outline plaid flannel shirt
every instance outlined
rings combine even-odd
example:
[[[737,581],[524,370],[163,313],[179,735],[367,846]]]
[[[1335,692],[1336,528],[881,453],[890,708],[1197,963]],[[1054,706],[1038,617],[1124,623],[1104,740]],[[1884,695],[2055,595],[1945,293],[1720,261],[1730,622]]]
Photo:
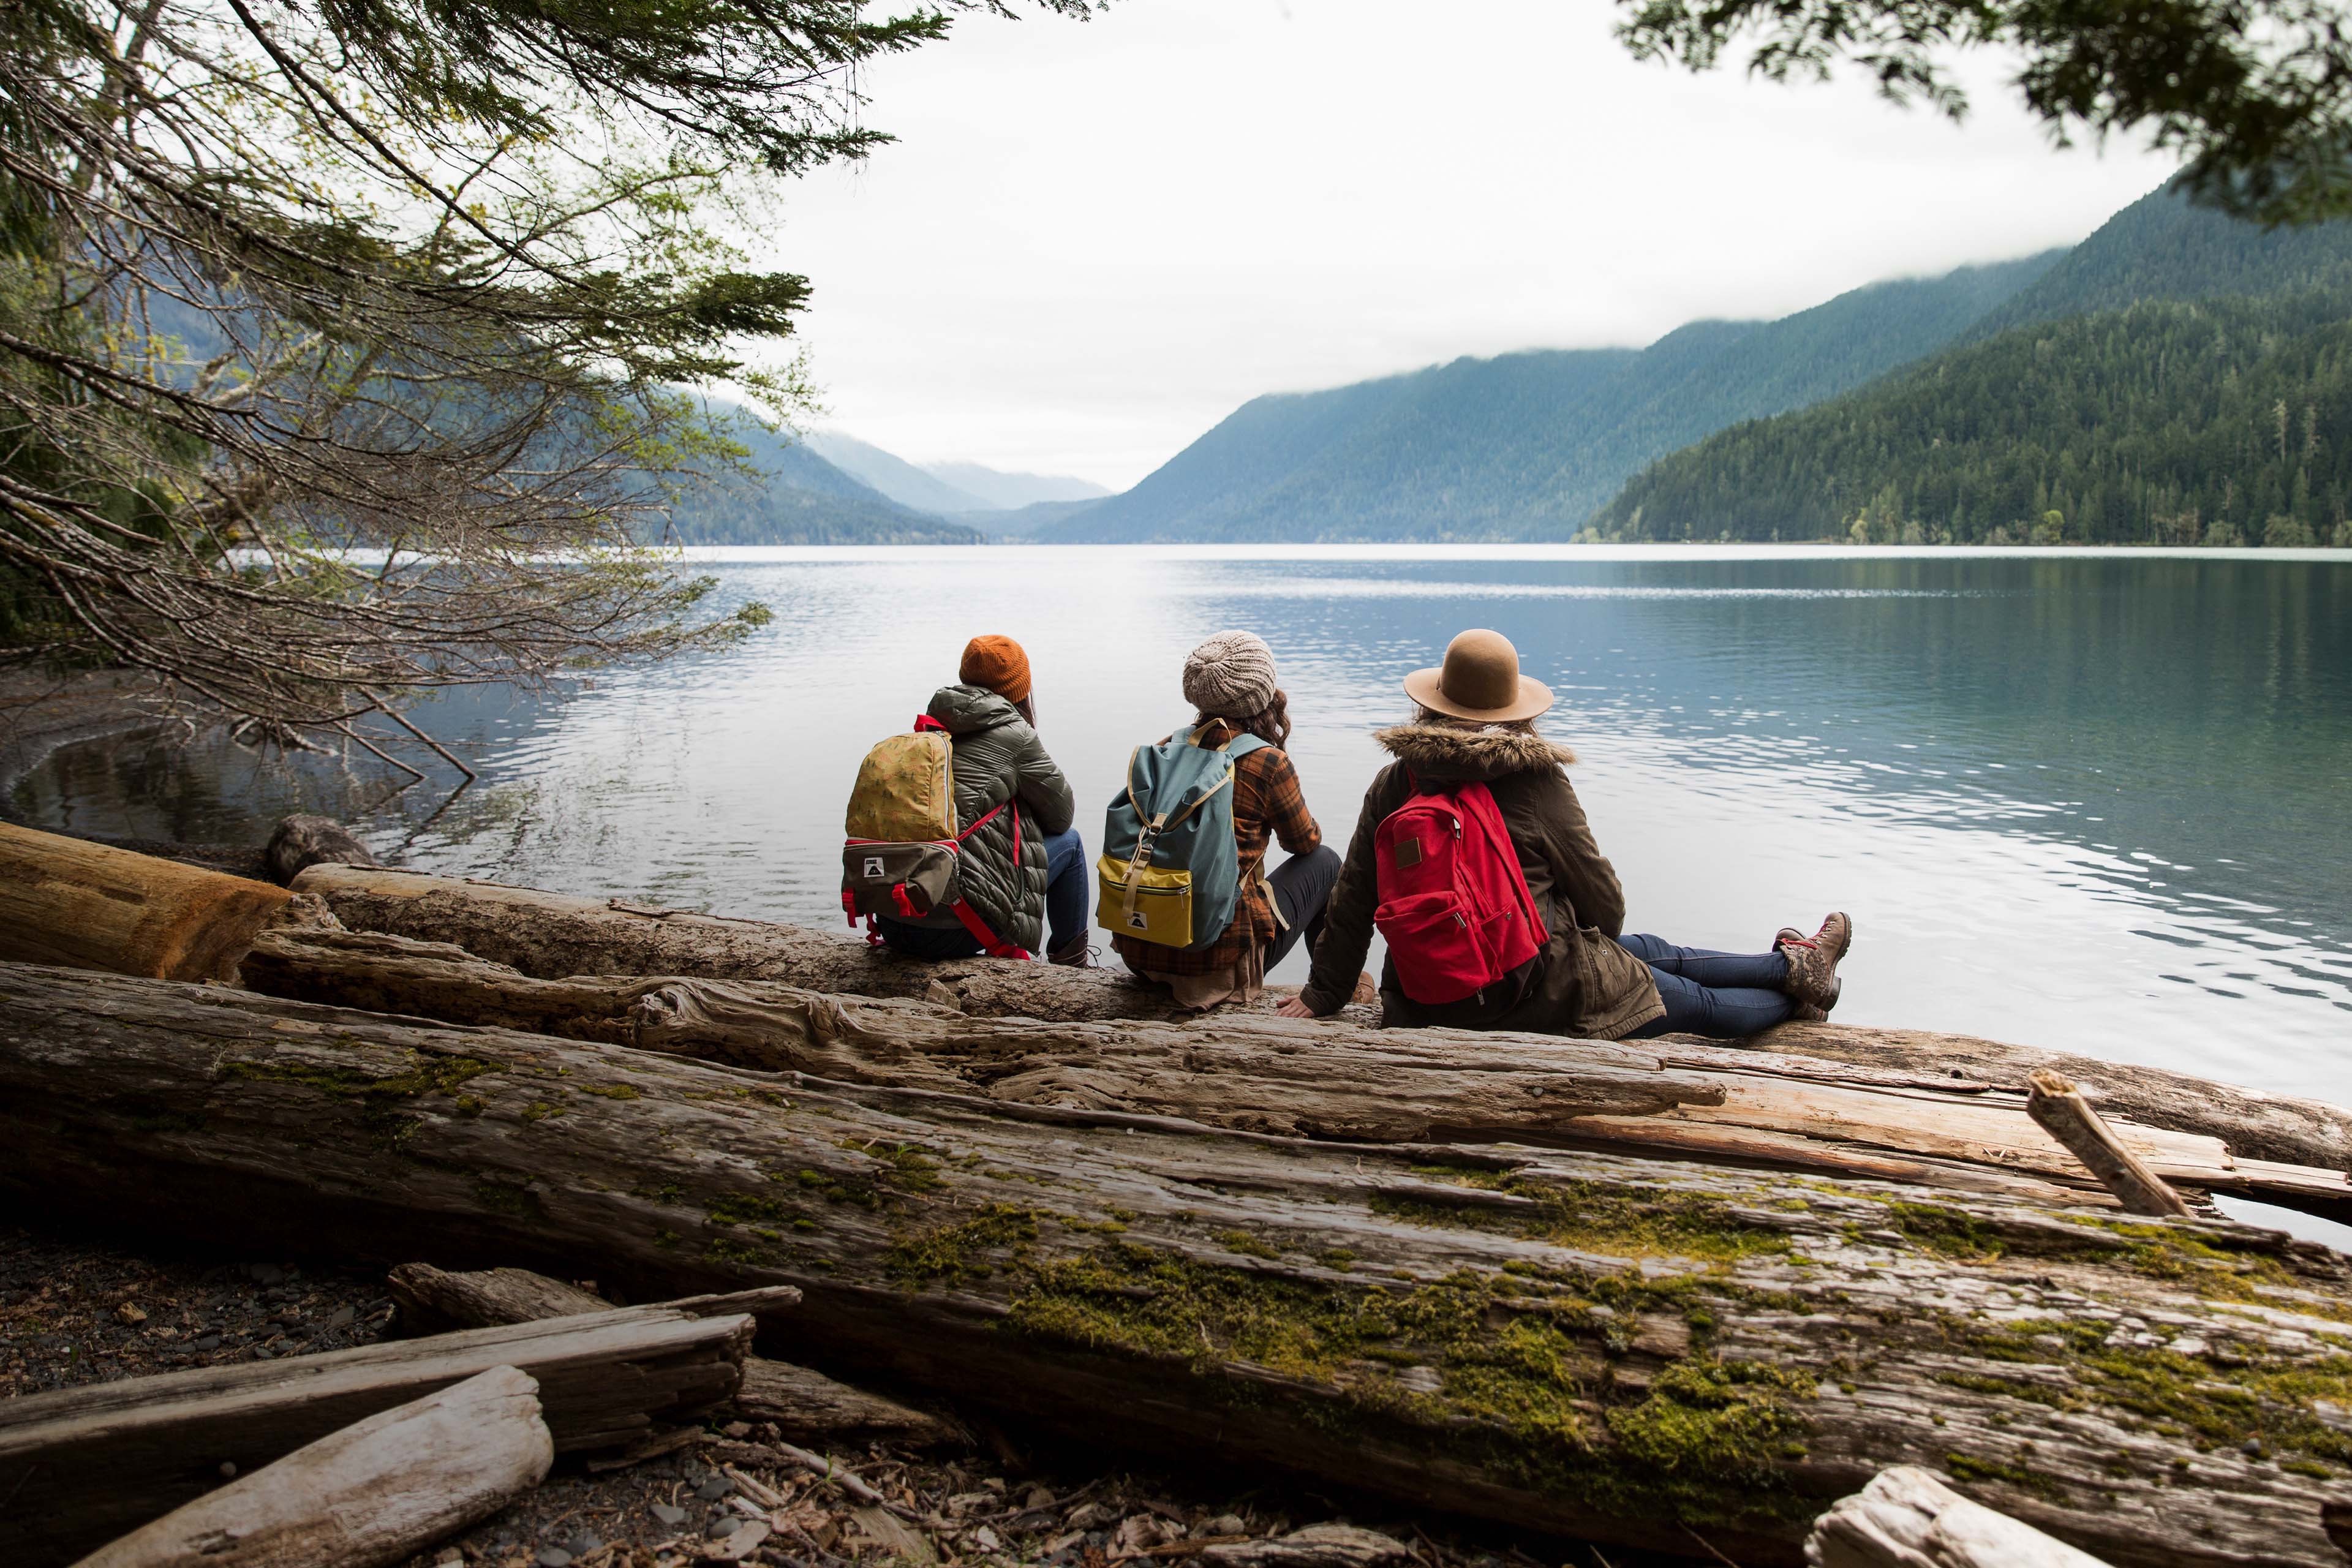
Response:
[[[1277,841],[1288,855],[1307,854],[1322,843],[1318,826],[1307,809],[1295,767],[1284,750],[1266,745],[1245,754],[1234,763],[1233,814],[1243,881],[1233,922],[1216,941],[1200,949],[1176,949],[1113,933],[1112,943],[1132,970],[1148,977],[1235,973],[1237,989],[1255,984],[1257,965],[1244,961],[1272,944],[1280,930],[1262,870],[1271,842]],[[1226,743],[1241,731],[1230,722],[1216,721],[1202,729],[1197,740],[1211,746]]]

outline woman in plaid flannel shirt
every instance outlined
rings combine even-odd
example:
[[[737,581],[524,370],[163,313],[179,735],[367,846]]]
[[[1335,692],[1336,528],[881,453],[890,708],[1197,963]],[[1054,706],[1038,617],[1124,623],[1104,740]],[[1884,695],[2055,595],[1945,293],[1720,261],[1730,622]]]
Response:
[[[1136,975],[1169,988],[1186,1007],[1206,1007],[1258,995],[1265,973],[1304,940],[1310,952],[1322,929],[1325,907],[1341,865],[1306,805],[1297,775],[1285,748],[1292,729],[1269,647],[1252,633],[1233,630],[1211,638],[1188,655],[1182,680],[1184,695],[1196,710],[1195,740],[1213,748],[1248,732],[1269,743],[1240,757],[1234,764],[1233,815],[1242,877],[1233,921],[1217,941],[1198,949],[1174,949],[1115,933],[1112,943]],[[1289,858],[1264,876],[1265,860],[1277,841]]]

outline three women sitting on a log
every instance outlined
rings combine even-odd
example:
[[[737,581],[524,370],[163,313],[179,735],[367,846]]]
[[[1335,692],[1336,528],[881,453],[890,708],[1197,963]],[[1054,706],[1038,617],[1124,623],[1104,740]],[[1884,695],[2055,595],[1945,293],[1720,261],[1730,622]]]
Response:
[[[1096,863],[1097,916],[1131,972],[1192,1008],[1257,997],[1266,972],[1303,941],[1312,956],[1309,981],[1279,1008],[1287,1016],[1326,1016],[1371,994],[1362,966],[1376,931],[1388,945],[1378,992],[1384,1022],[1627,1039],[1673,1032],[1741,1038],[1790,1019],[1822,1019],[1836,1003],[1852,921],[1832,912],[1812,936],[1784,927],[1767,952],[1738,954],[1682,947],[1647,934],[1623,934],[1624,898],[1564,771],[1574,755],[1534,731],[1553,693],[1520,672],[1516,648],[1498,633],[1474,629],[1454,638],[1441,666],[1405,678],[1415,717],[1373,737],[1394,759],[1371,782],[1344,861],[1324,843],[1285,747],[1292,729],[1270,649],[1250,632],[1223,632],[1192,651],[1181,676],[1193,725],[1136,751],[1107,817],[1105,852]],[[842,899],[853,921],[866,915],[870,939],[912,957],[1025,956],[1041,942],[1055,963],[1088,964],[1084,858],[1071,790],[1037,738],[1027,656],[1010,637],[982,637],[965,648],[959,684],[940,689],[913,735],[890,738],[869,752],[851,803]],[[1288,858],[1269,873],[1265,862],[1277,841]]]

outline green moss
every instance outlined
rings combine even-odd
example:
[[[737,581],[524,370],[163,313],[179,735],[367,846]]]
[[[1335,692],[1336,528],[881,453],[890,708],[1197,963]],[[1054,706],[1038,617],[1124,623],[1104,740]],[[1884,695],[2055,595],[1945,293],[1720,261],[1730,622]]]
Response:
[[[1220,1245],[1234,1253],[1276,1260],[1280,1255],[1277,1250],[1266,1243],[1244,1231],[1237,1229],[1226,1229],[1215,1233],[1215,1238]]]
[[[1803,1458],[1810,1426],[1790,1401],[1813,1398],[1817,1391],[1811,1376],[1760,1363],[1694,1358],[1672,1363],[1654,1378],[1640,1405],[1608,1412],[1609,1426],[1633,1463],[1652,1468],[1667,1479],[1738,1480],[1750,1486],[1773,1487],[1780,1461]]]
[[[1414,1167],[1415,1173],[1447,1180],[1451,1184],[1507,1193],[1530,1200],[1530,1207],[1501,1210],[1454,1206],[1415,1199],[1374,1198],[1374,1210],[1399,1219],[1439,1228],[1472,1227],[1496,1230],[1564,1247],[1627,1258],[1669,1256],[1720,1264],[1790,1251],[1788,1233],[1708,1195],[1644,1190],[1633,1194],[1591,1183],[1535,1183],[1512,1174],[1441,1167]]]
[[[723,1226],[758,1222],[772,1225],[788,1224],[801,1217],[802,1211],[794,1206],[758,1194],[728,1194],[712,1200],[704,1206],[711,1224]]]
[[[711,1260],[743,1265],[758,1265],[768,1261],[767,1252],[731,1237],[721,1235],[710,1238],[705,1247],[705,1258]]]
[[[2059,1488],[2047,1475],[2013,1462],[1992,1460],[1956,1452],[1946,1454],[1944,1461],[1946,1470],[1957,1479],[1980,1483],[1988,1482],[2004,1484],[2044,1497],[2059,1496]]]
[[[682,1239],[677,1232],[665,1228],[656,1231],[654,1237],[654,1244],[657,1248],[667,1250],[675,1248]]]
[[[618,1100],[633,1100],[640,1098],[640,1093],[635,1087],[624,1084],[610,1084],[606,1085],[581,1085],[583,1092]]]
[[[997,1267],[982,1255],[1001,1250],[1021,1253],[1038,1237],[1039,1212],[1013,1205],[990,1204],[971,1219],[901,1237],[889,1250],[886,1266],[894,1279],[908,1284],[940,1282],[951,1284],[992,1274]]]
[[[471,1191],[477,1202],[494,1212],[523,1219],[543,1220],[546,1216],[542,1204],[535,1192],[528,1185],[500,1181],[487,1177],[478,1177],[471,1183]]]
[[[1210,1380],[1211,1395],[1245,1405],[1264,1397],[1257,1383],[1228,1374],[1233,1363],[1344,1391],[1337,1401],[1308,1405],[1301,1415],[1339,1436],[1417,1444],[1433,1456],[1492,1464],[1527,1484],[1622,1511],[1662,1513],[1696,1522],[1803,1511],[1779,1479],[1779,1462],[1803,1451],[1810,1429],[1799,1405],[1813,1393],[1810,1381],[1770,1368],[1708,1358],[1669,1368],[1629,1403],[1612,1382],[1600,1336],[1612,1323],[1561,1279],[1534,1281],[1469,1270],[1402,1289],[1331,1288],[1247,1268],[1199,1263],[1155,1247],[1118,1239],[1065,1257],[1038,1258],[1038,1214],[1003,1205],[963,1223],[910,1237],[893,1253],[894,1271],[906,1284],[953,1283],[984,1271],[1011,1271],[1019,1277],[1003,1330],[1055,1340],[1096,1352],[1176,1363]],[[1398,1378],[1398,1369],[1434,1371],[1438,1386]],[[1555,1290],[1529,1310],[1531,1289]],[[1639,1279],[1624,1279],[1619,1290],[1639,1292]]]
[[[524,1123],[529,1124],[559,1117],[566,1113],[564,1107],[542,1100],[534,1100],[521,1112],[520,1118]]]

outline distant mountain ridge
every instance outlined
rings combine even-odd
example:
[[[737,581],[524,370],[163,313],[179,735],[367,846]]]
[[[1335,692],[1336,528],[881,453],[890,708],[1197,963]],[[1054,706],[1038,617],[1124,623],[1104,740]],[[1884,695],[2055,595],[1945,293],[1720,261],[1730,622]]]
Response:
[[[1017,510],[1043,501],[1080,501],[1109,495],[1107,488],[1072,477],[1000,470],[973,462],[911,463],[882,448],[839,431],[815,429],[803,437],[810,449],[893,502],[943,518]]]
[[[1879,542],[2321,543],[2352,542],[2352,222],[2264,232],[2159,191],[2127,208],[1951,347],[1843,395],[1800,411],[1732,426],[1643,469],[1593,521],[1601,536],[1633,540],[1832,538]]]
[[[748,463],[761,478],[715,482],[694,489],[674,503],[664,536],[671,542],[690,545],[977,544],[985,542],[978,531],[895,502],[829,461],[794,435],[770,431],[745,418],[730,426],[729,433],[749,449]]]
[[[2053,251],[2016,261],[1960,268],[1938,278],[1875,283],[1773,322],[1692,322],[1643,349],[1535,351],[1476,359],[1318,392],[1254,398],[1129,490],[1036,528],[1034,538],[1047,542],[1568,539],[1643,464],[1737,421],[1818,402],[1943,346],[2047,273],[2064,253]]]

